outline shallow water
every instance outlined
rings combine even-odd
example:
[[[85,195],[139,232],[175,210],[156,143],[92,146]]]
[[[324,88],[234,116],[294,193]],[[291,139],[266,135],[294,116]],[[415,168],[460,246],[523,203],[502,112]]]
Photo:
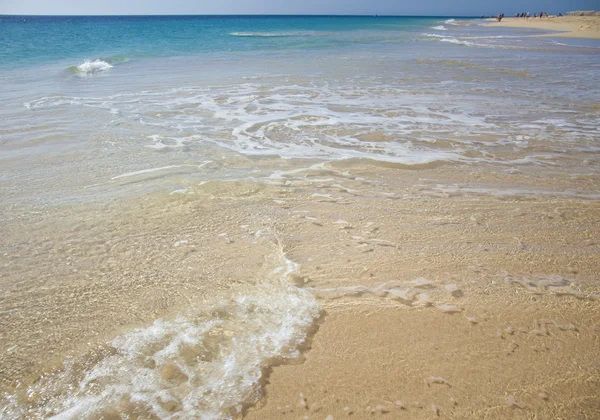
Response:
[[[7,122],[1,131],[5,189],[14,200],[55,200],[60,189],[60,201],[99,197],[107,190],[119,193],[110,183],[126,174],[149,173],[164,180],[182,171],[198,179],[237,179],[249,176],[260,178],[271,174],[258,164],[238,163],[240,157],[259,158],[276,157],[302,165],[303,160],[334,161],[355,158],[414,165],[436,162],[518,167],[537,165],[545,172],[596,173],[599,113],[597,84],[592,83],[598,64],[598,42],[587,42],[587,46],[567,47],[551,38],[532,38],[528,32],[481,27],[479,20],[457,21],[409,18],[127,18],[22,18],[4,18],[8,26],[20,29],[5,33],[3,59],[2,119]],[[24,49],[22,37],[50,37],[39,56],[39,44]],[[57,160],[60,164],[48,166],[45,159]],[[93,31],[99,38],[85,38]]]

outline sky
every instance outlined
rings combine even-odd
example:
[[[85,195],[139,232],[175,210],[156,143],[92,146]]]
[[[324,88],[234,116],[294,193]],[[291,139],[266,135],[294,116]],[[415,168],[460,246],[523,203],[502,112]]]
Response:
[[[135,14],[139,15],[152,14],[331,14],[396,15],[475,16],[503,13],[510,15],[520,11],[546,11],[550,13],[566,12],[573,10],[600,10],[600,0],[507,0],[501,1],[483,0],[338,0],[0,0],[0,14],[63,15],[118,15]]]

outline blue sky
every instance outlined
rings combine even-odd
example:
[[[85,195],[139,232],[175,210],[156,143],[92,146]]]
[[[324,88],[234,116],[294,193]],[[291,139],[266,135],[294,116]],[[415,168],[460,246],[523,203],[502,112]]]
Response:
[[[507,0],[503,1],[481,0],[424,0],[418,1],[410,0],[0,0],[0,14],[189,14],[374,14],[458,16],[478,16],[482,14],[496,14],[502,12],[511,15],[518,11],[546,11],[550,13],[580,10],[600,9],[600,0]]]

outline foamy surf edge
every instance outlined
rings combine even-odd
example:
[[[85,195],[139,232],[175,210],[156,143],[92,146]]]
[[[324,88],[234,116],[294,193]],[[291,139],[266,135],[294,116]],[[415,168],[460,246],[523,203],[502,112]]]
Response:
[[[0,412],[3,418],[12,419],[27,417],[51,417],[57,419],[72,419],[115,416],[133,414],[143,417],[174,418],[229,419],[240,416],[245,407],[256,402],[262,395],[262,382],[266,368],[274,363],[299,357],[299,347],[305,340],[309,330],[320,314],[320,307],[315,297],[308,291],[295,286],[289,281],[298,273],[299,265],[281,253],[266,259],[277,264],[273,270],[250,290],[200,305],[201,309],[181,315],[174,319],[158,319],[152,325],[134,330],[117,337],[110,343],[92,351],[91,355],[68,358],[61,369],[43,377],[24,391],[24,395],[38,395],[34,402],[24,403],[24,398],[17,395],[6,395],[0,399]]]
[[[300,36],[304,33],[277,32],[232,32],[228,35],[236,37],[285,37],[296,36]]]
[[[72,66],[68,68],[68,71],[77,76],[87,76],[92,75],[96,73],[104,72],[110,70],[117,64],[129,61],[128,57],[117,56],[106,58],[87,59],[81,64]]]
[[[99,59],[94,60],[85,60],[82,64],[75,66],[70,67],[71,72],[77,75],[88,75],[109,70],[114,67],[109,63]]]

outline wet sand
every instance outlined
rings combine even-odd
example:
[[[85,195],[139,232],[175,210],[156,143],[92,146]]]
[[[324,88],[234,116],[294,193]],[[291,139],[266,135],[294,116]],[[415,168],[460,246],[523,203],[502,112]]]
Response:
[[[302,364],[276,367],[269,378],[265,398],[247,415],[248,419],[355,418],[594,418],[600,415],[600,363],[597,358],[600,293],[596,277],[600,268],[597,243],[599,205],[590,202],[460,196],[423,197],[408,195],[400,199],[350,205],[343,210],[334,204],[307,207],[322,227],[299,220],[295,229],[304,237],[291,254],[300,261],[312,287],[319,290],[325,315]],[[383,293],[380,284],[396,279],[408,293],[400,297]],[[339,234],[329,227],[341,216],[353,229],[339,228]],[[550,279],[556,286],[542,282],[547,275],[557,276]],[[321,257],[304,260],[316,250]],[[542,279],[541,283],[525,283],[525,279]],[[359,284],[371,290],[347,288]]]
[[[557,31],[562,32],[544,36],[555,36],[573,38],[579,38],[600,39],[600,16],[563,16],[559,17],[551,16],[550,17],[536,18],[531,17],[527,19],[510,17],[503,18],[501,22],[491,21],[488,25],[490,26],[537,29]]]
[[[600,362],[597,357],[600,334],[600,287],[597,276],[600,271],[600,207],[596,201],[582,198],[504,195],[432,188],[443,179],[461,182],[475,175],[445,165],[417,170],[349,163],[325,166],[302,177],[285,177],[272,184],[213,182],[192,188],[187,194],[149,195],[139,202],[70,209],[59,214],[29,214],[21,217],[35,234],[24,238],[21,224],[12,220],[7,243],[20,243],[37,261],[29,266],[19,259],[16,247],[4,256],[22,263],[5,265],[5,278],[41,278],[43,287],[20,287],[10,296],[13,310],[4,310],[2,361],[1,377],[4,391],[34,383],[40,372],[55,370],[68,354],[79,354],[124,332],[178,312],[198,301],[223,294],[233,287],[240,290],[263,270],[267,247],[256,242],[257,232],[273,231],[287,257],[301,265],[299,285],[316,296],[323,310],[298,359],[274,362],[263,379],[262,399],[243,410],[246,419],[358,418],[497,418],[596,418],[600,413]],[[510,185],[498,174],[482,173],[476,177],[481,184]],[[580,183],[582,192],[595,193],[594,182]],[[433,180],[430,186],[418,186],[423,177]],[[21,396],[36,406],[36,395]],[[146,418],[137,408],[131,414]]]

